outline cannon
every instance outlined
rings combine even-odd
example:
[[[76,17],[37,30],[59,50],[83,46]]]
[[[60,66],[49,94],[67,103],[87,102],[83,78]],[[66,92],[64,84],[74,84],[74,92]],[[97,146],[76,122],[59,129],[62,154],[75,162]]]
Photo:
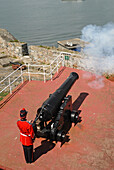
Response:
[[[23,67],[22,68],[22,70],[24,70],[26,69],[26,66],[24,65],[22,66],[22,64],[18,62],[10,62],[11,66],[12,64],[12,69],[15,70],[21,66]]]
[[[78,112],[74,110],[72,110],[72,96],[70,95],[67,96],[67,94],[71,88],[72,86],[79,77],[77,73],[76,72],[72,72],[70,75],[64,82],[54,93],[49,95],[49,97],[42,105],[37,111],[36,117],[32,124],[35,132],[36,137],[43,137],[57,142],[58,141],[62,142],[66,138],[66,134],[71,126],[72,123],[77,123],[80,121],[81,117],[80,117]]]

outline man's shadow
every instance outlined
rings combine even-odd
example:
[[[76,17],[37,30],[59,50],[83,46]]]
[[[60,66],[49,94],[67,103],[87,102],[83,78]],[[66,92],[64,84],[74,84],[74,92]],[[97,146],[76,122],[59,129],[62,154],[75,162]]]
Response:
[[[52,141],[44,140],[40,143],[42,144],[36,148],[35,147],[34,158],[34,162],[40,157],[44,154],[45,154],[49,151],[53,149],[55,146],[55,145]],[[74,102],[72,106],[73,106],[73,110],[75,110],[80,116],[81,110],[78,110],[81,105],[85,99],[89,94],[84,92],[82,93],[80,93],[80,94],[76,100]],[[71,127],[71,122],[69,119],[67,126],[65,126],[66,132],[66,134],[67,134],[70,129],[72,126]],[[68,135],[66,135],[66,138],[65,141],[64,140],[62,144],[61,142],[61,146],[66,142],[69,142],[70,140]],[[82,121],[81,119],[80,122]],[[76,125],[78,122],[75,124]]]
[[[55,146],[55,144],[53,142],[45,140],[44,139],[41,143],[41,145],[35,148],[34,157],[34,162],[40,157],[44,154],[45,154],[49,151],[53,149]]]

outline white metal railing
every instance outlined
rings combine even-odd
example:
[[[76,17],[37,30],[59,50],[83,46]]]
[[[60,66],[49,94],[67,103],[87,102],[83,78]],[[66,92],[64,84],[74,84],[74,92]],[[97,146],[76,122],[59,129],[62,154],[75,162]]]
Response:
[[[25,70],[23,71],[22,69],[23,65],[22,65],[10,74],[4,78],[4,79],[0,81],[0,84],[3,84],[6,80],[8,83],[9,84],[5,86],[0,92],[1,93],[8,88],[9,88],[10,92],[11,95],[12,93],[12,83],[13,85],[15,81],[16,82],[21,76],[21,81],[23,84],[23,74],[27,73],[29,78],[29,82],[31,80],[31,76],[32,74],[36,74],[43,75],[44,79],[44,82],[46,82],[46,76],[50,76],[51,82],[52,80],[52,76],[54,71],[56,70],[58,73],[58,71],[60,64],[63,66],[64,66],[64,58],[61,52],[57,57],[57,58],[54,59],[50,65],[34,65],[26,64],[27,68],[28,68],[26,72]],[[36,67],[41,69],[42,66],[42,72],[32,72],[30,69],[30,67]],[[11,75],[12,77],[15,73],[19,73],[15,76],[17,77],[12,81],[11,80]],[[46,69],[46,67],[49,71],[47,74]],[[20,70],[20,74],[19,72]]]
[[[62,64],[60,65],[64,66],[64,60],[62,56],[63,55],[58,55],[58,57],[53,60],[50,65],[36,65],[32,64],[34,65],[28,64],[28,72],[27,72],[29,76],[29,82],[32,74],[36,74],[43,75],[44,79],[44,82],[46,82],[46,76],[50,76],[52,82],[52,75],[55,70],[56,70],[58,74],[59,65]],[[35,67],[39,68],[40,66],[40,70],[42,66],[42,72],[30,72],[30,67]],[[46,71],[46,67],[49,71],[47,73]],[[53,65],[56,64],[55,66]]]
[[[6,81],[9,82],[8,85],[5,86],[0,92],[1,93],[9,87],[10,91],[10,94],[12,94],[12,90],[11,86],[15,81],[16,83],[16,79],[17,81],[21,76],[22,82],[23,84],[23,76],[22,69],[23,65],[22,65],[14,71],[3,79],[3,80],[0,81],[0,85],[1,84]],[[19,69],[21,71],[19,75],[12,81],[11,80],[11,76],[15,74],[13,73],[16,73]]]

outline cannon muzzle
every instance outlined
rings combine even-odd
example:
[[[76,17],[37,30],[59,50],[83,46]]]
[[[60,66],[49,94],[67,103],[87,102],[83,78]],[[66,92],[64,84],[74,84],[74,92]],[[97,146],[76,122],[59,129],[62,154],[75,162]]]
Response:
[[[41,121],[45,122],[50,120],[54,117],[55,117],[60,108],[61,105],[63,100],[71,88],[72,86],[79,77],[77,73],[76,72],[72,72],[70,75],[64,82],[54,93],[50,95],[48,99],[43,103],[41,108],[39,117],[40,121]]]

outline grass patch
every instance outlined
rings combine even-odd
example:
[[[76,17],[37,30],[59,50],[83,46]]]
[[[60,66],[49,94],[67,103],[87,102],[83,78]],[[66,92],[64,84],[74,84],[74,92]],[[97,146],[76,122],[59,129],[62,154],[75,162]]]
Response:
[[[12,58],[17,59],[17,57],[15,56],[9,56]]]
[[[4,97],[0,97],[0,102],[3,98]]]
[[[107,79],[111,81],[114,81],[114,74],[110,74],[106,73],[104,75],[106,78]]]
[[[40,45],[39,47],[49,49],[51,49],[51,47],[47,46]]]
[[[111,77],[107,75],[106,78],[109,79]]]
[[[4,99],[3,98],[9,94],[9,92],[3,92],[1,93],[0,94],[0,101]]]
[[[12,40],[9,42],[19,42],[19,40]]]

